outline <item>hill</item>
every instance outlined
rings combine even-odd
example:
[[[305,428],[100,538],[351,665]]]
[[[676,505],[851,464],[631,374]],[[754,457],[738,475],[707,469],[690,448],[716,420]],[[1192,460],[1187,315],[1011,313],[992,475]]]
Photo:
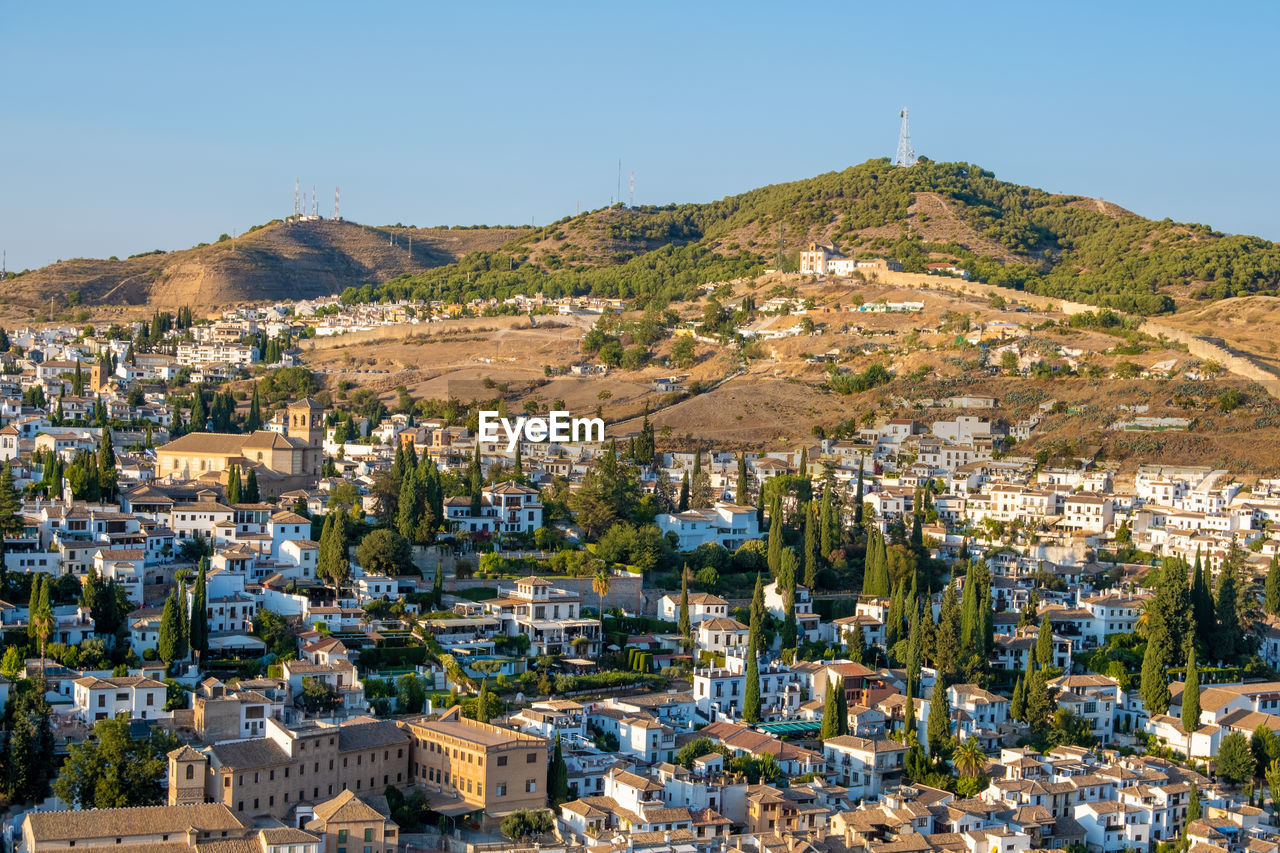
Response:
[[[1280,285],[1280,246],[1260,238],[1223,234],[1203,225],[1150,220],[1102,200],[1045,191],[998,180],[991,172],[967,163],[922,163],[902,169],[880,159],[805,180],[768,186],[708,203],[595,210],[534,229],[387,229],[324,221],[294,225],[272,224],[230,242],[119,261],[68,261],[17,278],[6,300],[28,307],[47,306],[49,296],[77,298],[88,304],[187,304],[206,309],[234,302],[324,295],[348,288],[347,299],[410,298],[462,301],[541,291],[552,296],[586,292],[636,299],[641,306],[694,297],[700,284],[760,274],[766,267],[795,270],[799,251],[811,241],[830,243],[852,256],[897,258],[908,272],[923,272],[933,259],[958,263],[976,280],[1146,315],[1163,314],[1192,303],[1253,294],[1274,295]]]
[[[77,259],[64,261],[21,275],[7,283],[2,303],[7,308],[47,311],[52,298],[55,306],[144,305],[170,309],[186,305],[208,311],[239,302],[314,298],[339,293],[347,288],[452,263],[472,252],[491,251],[523,233],[520,229],[370,227],[338,219],[291,223],[276,221],[237,237],[185,250],[147,253],[124,259]]]

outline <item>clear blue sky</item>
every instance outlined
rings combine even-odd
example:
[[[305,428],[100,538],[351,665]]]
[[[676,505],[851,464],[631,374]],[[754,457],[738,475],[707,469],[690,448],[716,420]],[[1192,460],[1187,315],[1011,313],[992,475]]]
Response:
[[[1280,239],[1276,38],[1280,30],[1280,3],[1126,3],[700,3],[188,3],[67,4],[0,1],[0,236],[11,270],[67,258],[185,247],[292,212],[294,177],[318,189],[324,215],[341,185],[343,216],[370,224],[542,223],[611,201],[619,160],[636,174],[635,202],[705,201],[894,154],[900,107],[910,106],[915,150],[934,159],[976,162],[1002,178],[1058,191],[1100,196],[1151,217],[1204,222],[1222,230]]]

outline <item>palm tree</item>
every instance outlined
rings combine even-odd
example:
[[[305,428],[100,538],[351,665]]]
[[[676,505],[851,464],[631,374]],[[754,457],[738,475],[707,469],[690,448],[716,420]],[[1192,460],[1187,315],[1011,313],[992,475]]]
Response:
[[[611,586],[611,582],[609,573],[607,569],[602,568],[593,576],[592,587],[593,590],[599,597],[600,604],[599,613],[602,620],[604,614],[603,603],[604,597],[609,593]]]
[[[956,748],[952,757],[953,764],[960,775],[969,778],[976,777],[981,773],[986,761],[986,756],[974,738],[965,738]]]

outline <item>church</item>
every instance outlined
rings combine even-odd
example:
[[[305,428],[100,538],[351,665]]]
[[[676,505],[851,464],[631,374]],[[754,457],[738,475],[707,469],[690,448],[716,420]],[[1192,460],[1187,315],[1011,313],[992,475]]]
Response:
[[[182,481],[193,480],[224,483],[232,466],[257,470],[260,488],[265,496],[293,489],[313,486],[320,476],[323,464],[324,409],[310,397],[290,404],[287,409],[286,434],[263,430],[247,434],[189,433],[156,449],[156,477]]]

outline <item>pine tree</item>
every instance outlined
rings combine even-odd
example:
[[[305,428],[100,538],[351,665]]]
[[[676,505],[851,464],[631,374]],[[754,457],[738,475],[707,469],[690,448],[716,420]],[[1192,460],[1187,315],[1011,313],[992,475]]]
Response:
[[[678,621],[678,629],[681,635],[685,650],[691,650],[693,645],[692,629],[689,608],[688,591],[689,567],[685,562],[682,572],[681,596]]]
[[[1265,583],[1265,593],[1264,608],[1266,612],[1272,615],[1280,615],[1280,554],[1272,555]]]
[[[819,735],[821,740],[826,740],[838,736],[839,731],[837,690],[842,690],[837,679],[832,681],[829,677],[824,701],[822,722]]]
[[[803,585],[812,593],[816,588],[818,565],[818,550],[819,544],[817,526],[814,509],[818,509],[811,502],[806,506],[804,530],[804,578]]]
[[[201,558],[196,579],[193,589],[189,625],[190,646],[199,663],[205,663],[208,648],[208,636],[209,632],[208,621],[206,575],[208,563],[207,558]]]
[[[682,473],[682,477],[679,495],[678,512],[686,512],[690,507],[690,482],[688,472]]]
[[[1043,617],[1038,631],[1035,652],[1037,662],[1041,669],[1051,666],[1053,662],[1053,642],[1052,627],[1048,612],[1046,612]]]
[[[243,488],[243,498],[246,503],[258,503],[261,499],[257,476],[255,468],[250,467]]]
[[[1182,695],[1181,725],[1183,730],[1188,736],[1200,726],[1200,690],[1198,674],[1195,658],[1194,648],[1192,648],[1188,659],[1184,689]]]
[[[250,433],[262,429],[263,423],[258,385],[255,384],[252,395],[249,413],[246,419],[245,426],[245,430]]]
[[[750,725],[761,721],[761,697],[757,654],[759,653],[753,639],[748,643],[742,720]],[[754,639],[755,628],[753,624],[751,635]]]
[[[950,750],[951,728],[949,699],[946,688],[941,679],[936,679],[930,697],[930,705],[927,728],[928,755],[936,761],[946,757]]]

